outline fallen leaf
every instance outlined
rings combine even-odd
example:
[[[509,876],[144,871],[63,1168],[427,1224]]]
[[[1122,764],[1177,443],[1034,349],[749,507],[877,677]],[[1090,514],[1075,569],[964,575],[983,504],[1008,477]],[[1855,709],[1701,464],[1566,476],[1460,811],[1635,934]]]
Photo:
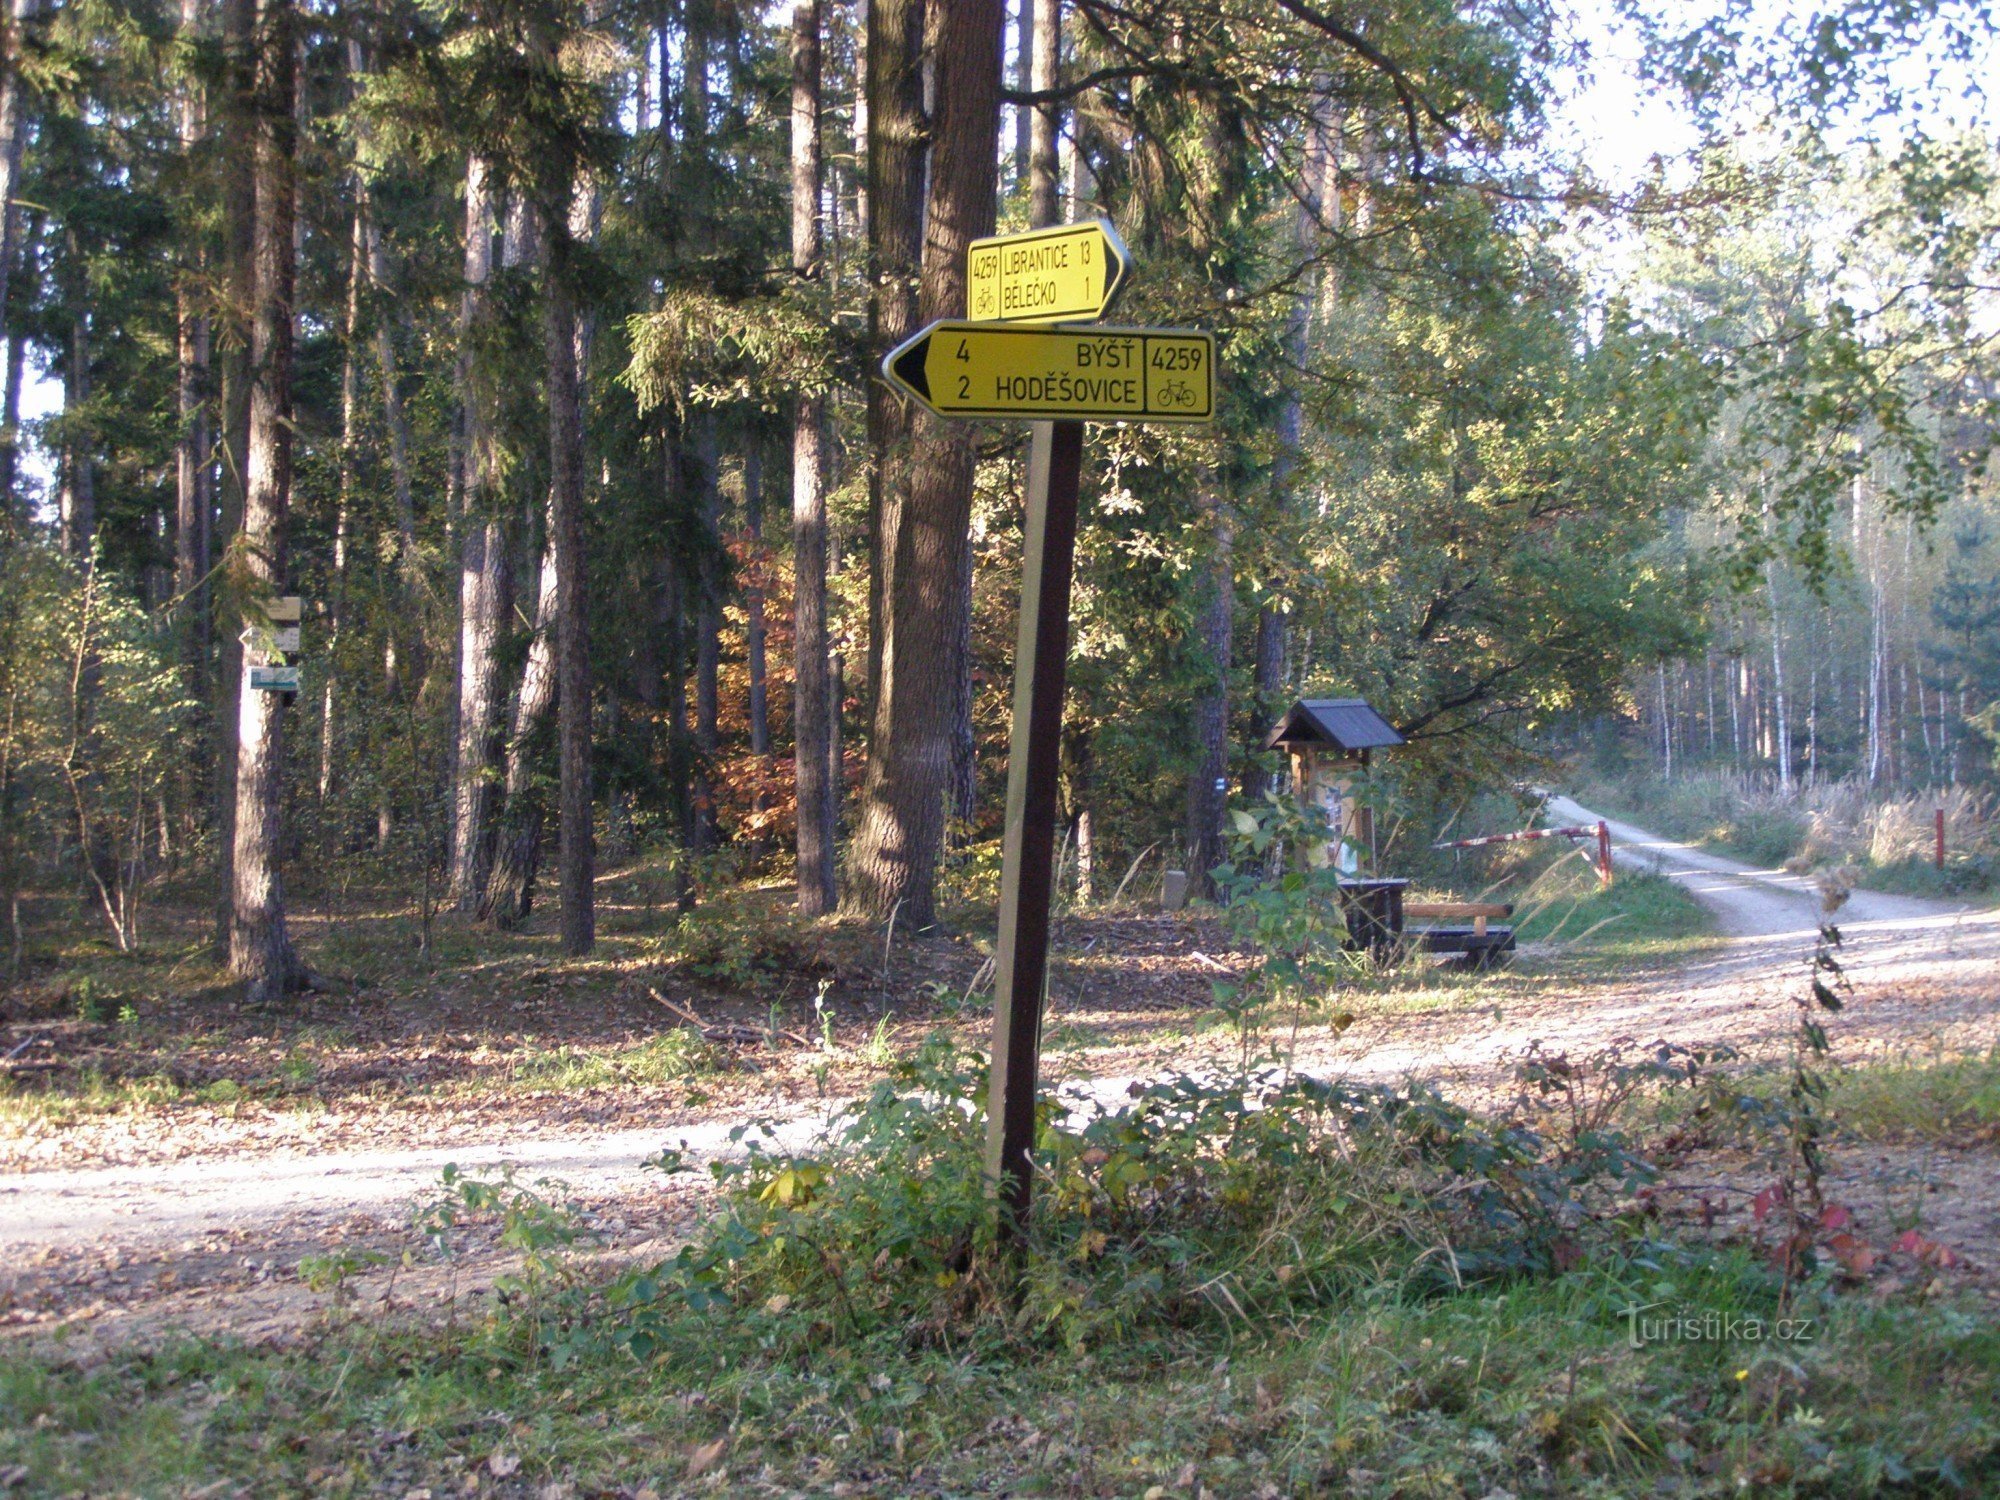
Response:
[[[10,1489],[24,1485],[29,1477],[29,1471],[25,1466],[16,1464],[0,1467],[0,1489]]]
[[[506,1478],[518,1471],[521,1466],[520,1456],[496,1449],[487,1459],[487,1468],[497,1478]]]
[[[692,1479],[705,1472],[721,1459],[727,1449],[727,1437],[723,1436],[703,1445],[698,1445],[690,1451],[687,1463],[687,1476]]]

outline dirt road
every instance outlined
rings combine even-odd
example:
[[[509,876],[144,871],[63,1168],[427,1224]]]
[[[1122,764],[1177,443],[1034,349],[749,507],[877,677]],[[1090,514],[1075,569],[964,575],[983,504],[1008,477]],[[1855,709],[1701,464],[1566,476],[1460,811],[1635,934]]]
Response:
[[[588,1208],[613,1253],[673,1236],[699,1209],[700,1191],[670,1184],[645,1160],[678,1143],[698,1162],[738,1149],[728,1138],[734,1118],[646,1129],[504,1137],[455,1146],[337,1152],[249,1151],[165,1163],[30,1171],[0,1178],[0,1310],[12,1302],[18,1323],[75,1315],[79,1285],[100,1313],[181,1303],[192,1324],[195,1300],[251,1295],[283,1304],[288,1294],[271,1285],[303,1253],[331,1243],[406,1243],[411,1202],[435,1188],[445,1164],[485,1176],[511,1167],[522,1181],[559,1177]],[[1799,988],[1815,934],[1819,894],[1810,881],[1779,871],[1759,871],[1613,821],[1614,859],[1658,871],[1682,885],[1712,912],[1723,938],[1679,969],[1591,985],[1557,983],[1512,991],[1506,1005],[1369,1016],[1343,1035],[1304,1039],[1300,1065],[1354,1077],[1394,1078],[1414,1073],[1473,1083],[1491,1079],[1531,1042],[1583,1051],[1612,1039],[1731,1042],[1747,1051],[1781,1045],[1794,1019],[1785,997]],[[2000,911],[1855,891],[1837,914],[1858,996],[1841,1023],[1847,1055],[1925,1046],[1980,1047],[2000,1042]],[[837,1101],[773,1101],[765,1113],[781,1119],[780,1143],[800,1145],[820,1128]],[[1562,822],[1596,822],[1598,814],[1558,797],[1549,812]],[[1121,1094],[1130,1077],[1096,1077],[1086,1091],[1104,1100]]]

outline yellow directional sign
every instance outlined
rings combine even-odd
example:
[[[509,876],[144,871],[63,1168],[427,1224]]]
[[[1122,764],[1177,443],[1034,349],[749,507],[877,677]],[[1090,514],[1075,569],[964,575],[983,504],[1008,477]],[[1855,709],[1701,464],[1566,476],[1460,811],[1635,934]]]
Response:
[[[968,318],[976,322],[1025,322],[1090,321],[1103,317],[1133,266],[1129,253],[1109,221],[1098,220],[972,241],[968,251]]]
[[[884,378],[940,416],[1205,423],[1214,417],[1214,336],[1202,331],[1088,326],[1057,329],[951,320],[937,321],[891,352],[883,362]]]

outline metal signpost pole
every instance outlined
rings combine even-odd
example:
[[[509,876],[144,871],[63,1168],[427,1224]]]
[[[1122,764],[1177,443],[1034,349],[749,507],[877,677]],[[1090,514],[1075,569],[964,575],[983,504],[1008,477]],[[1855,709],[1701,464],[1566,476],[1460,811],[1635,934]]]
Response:
[[[1039,1047],[1051,906],[1060,742],[1083,429],[1080,420],[1035,422],[1029,461],[1022,577],[1004,835],[985,1173],[1001,1203],[1000,1235],[1007,1239],[1023,1225],[1031,1194]]]

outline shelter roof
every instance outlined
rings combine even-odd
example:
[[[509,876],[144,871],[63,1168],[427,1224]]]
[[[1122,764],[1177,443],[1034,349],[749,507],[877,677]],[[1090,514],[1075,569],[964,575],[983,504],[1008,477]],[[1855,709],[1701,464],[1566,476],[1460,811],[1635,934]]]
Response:
[[[1405,744],[1405,738],[1362,698],[1301,699],[1293,705],[1265,738],[1266,749],[1282,745],[1325,745],[1350,753]]]

